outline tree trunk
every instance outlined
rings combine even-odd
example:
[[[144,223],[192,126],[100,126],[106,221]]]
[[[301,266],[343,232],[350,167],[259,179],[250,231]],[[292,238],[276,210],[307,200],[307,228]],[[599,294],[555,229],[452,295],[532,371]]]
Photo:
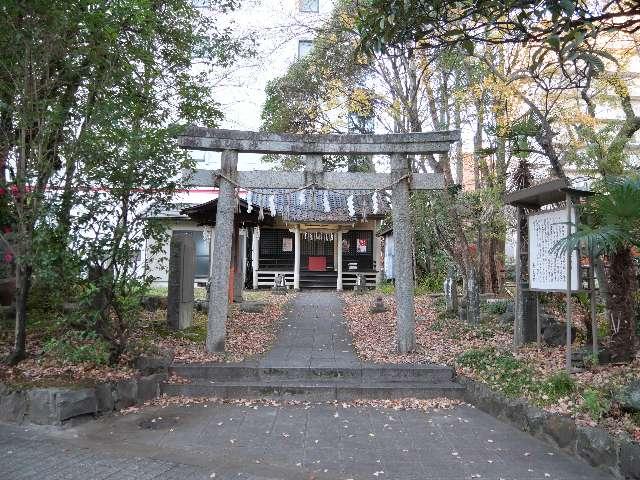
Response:
[[[638,287],[637,283],[635,263],[630,248],[622,248],[610,255],[610,267],[608,272],[609,288],[609,309],[612,332],[610,344],[611,359],[617,362],[628,362],[634,357],[636,347],[635,294]]]
[[[605,306],[605,318],[610,319],[609,308],[609,294],[606,273],[602,257],[599,255],[595,255],[594,261],[595,273],[598,283],[598,291],[602,302]]]
[[[15,365],[26,357],[26,330],[27,304],[31,283],[32,266],[24,262],[19,256],[16,262],[16,308],[15,325],[14,348],[7,361],[8,365]]]
[[[499,288],[498,271],[497,264],[498,258],[498,253],[496,249],[497,244],[497,240],[492,236],[489,240],[488,265],[488,270],[489,282],[487,282],[489,287],[487,291],[495,294],[499,293]]]
[[[493,259],[496,277],[495,280],[496,284],[496,288],[495,293],[499,294],[504,292],[504,271],[505,267],[504,263],[505,241],[505,234],[501,231],[497,238],[495,240],[495,245],[494,249],[495,255]]]

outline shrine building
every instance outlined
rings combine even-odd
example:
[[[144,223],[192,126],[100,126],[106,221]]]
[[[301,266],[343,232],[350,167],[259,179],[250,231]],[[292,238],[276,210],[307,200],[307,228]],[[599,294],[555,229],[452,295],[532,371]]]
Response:
[[[283,195],[280,191],[263,190],[259,193],[248,194],[246,199],[239,199],[235,220],[238,230],[238,254],[243,258],[233,265],[241,265],[245,287],[255,289],[272,287],[277,276],[283,275],[289,287],[302,289],[321,288],[349,289],[355,286],[358,274],[362,274],[368,286],[374,286],[381,281],[382,260],[380,240],[375,234],[387,210],[386,204],[380,199],[374,208],[372,198],[348,192],[343,193],[315,191],[311,190]],[[197,225],[206,228],[215,228],[217,199],[202,204],[185,208],[180,212]],[[216,253],[212,235],[205,235],[211,238],[209,252]],[[269,205],[270,198],[274,204]]]

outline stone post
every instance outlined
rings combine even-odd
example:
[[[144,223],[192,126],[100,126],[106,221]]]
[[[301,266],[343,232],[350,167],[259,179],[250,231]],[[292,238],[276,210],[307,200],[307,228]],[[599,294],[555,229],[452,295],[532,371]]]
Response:
[[[384,237],[380,237],[376,236],[378,240],[377,243],[378,246],[377,251],[378,258],[376,266],[377,271],[376,278],[376,286],[381,286],[384,276],[384,246],[385,244]],[[380,221],[375,221],[375,231],[379,230]],[[373,250],[376,251],[376,249]]]
[[[242,292],[243,294],[244,280],[244,257],[242,249],[243,245],[239,227],[236,224],[234,235],[235,239],[234,246],[234,268],[233,291],[233,299],[234,303],[242,303],[243,299]]]
[[[477,324],[480,320],[480,294],[476,270],[474,266],[470,266],[468,270],[468,276],[466,284],[467,288],[466,297],[467,295],[467,322],[471,324]]]
[[[343,291],[343,259],[342,236],[343,234],[341,229],[339,229],[336,234],[337,252],[337,266],[336,264],[337,272],[337,282],[336,287],[337,291]]]
[[[300,286],[301,250],[301,241],[300,228],[297,224],[294,230],[294,291],[300,291]]]
[[[456,283],[457,276],[455,266],[451,266],[448,268],[447,275],[444,286],[447,313],[455,315],[458,313],[458,305],[457,282]]]
[[[219,184],[219,195],[217,205],[216,223],[214,241],[216,251],[212,257],[213,271],[210,288],[206,347],[208,352],[222,352],[225,348],[226,323],[228,311],[229,267],[231,261],[235,203],[234,195],[235,185],[225,178],[220,177]],[[225,176],[232,179],[236,176],[238,155],[237,151],[226,150],[221,154],[221,173]]]
[[[190,327],[192,323],[194,299],[195,259],[195,242],[191,234],[181,233],[173,233],[170,244],[167,316],[167,325],[174,330],[181,330]]]
[[[252,285],[254,290],[258,290],[258,282],[259,260],[259,248],[260,230],[258,226],[254,227],[253,226],[252,239]]]
[[[412,253],[413,238],[410,205],[409,178],[403,178],[410,173],[409,163],[406,155],[394,154],[391,157],[391,178],[393,183],[392,192],[392,212],[395,247],[394,261],[395,293],[397,308],[396,331],[396,344],[398,352],[404,353],[415,350],[415,321],[414,298],[414,269]]]
[[[526,343],[535,341],[537,336],[536,303],[536,295],[528,289],[529,285],[528,280],[528,236],[527,219],[523,207],[517,207],[516,232],[516,270],[515,274],[516,292],[514,311],[514,349]]]

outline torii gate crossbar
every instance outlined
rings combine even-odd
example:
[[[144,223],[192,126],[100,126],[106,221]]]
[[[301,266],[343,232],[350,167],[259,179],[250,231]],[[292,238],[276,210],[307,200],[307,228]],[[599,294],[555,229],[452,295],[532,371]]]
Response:
[[[346,190],[376,190],[392,185],[392,213],[395,242],[394,263],[396,304],[397,302],[396,343],[398,352],[405,353],[415,349],[414,273],[412,254],[413,236],[409,202],[411,190],[435,190],[445,187],[442,174],[420,174],[412,172],[407,155],[448,153],[451,144],[459,140],[460,131],[446,131],[402,134],[340,135],[307,135],[281,134],[189,127],[178,139],[179,146],[186,149],[222,152],[221,170],[197,170],[190,175],[190,183],[195,186],[219,186],[219,193],[214,241],[216,255],[212,256],[212,276],[210,284],[206,349],[210,352],[224,352],[230,280],[229,276],[235,209],[234,191],[237,185],[250,189],[299,189],[311,184],[317,189]],[[323,172],[321,154],[388,154],[391,158],[391,173]],[[258,153],[304,154],[306,159],[305,172],[237,171],[238,152]]]

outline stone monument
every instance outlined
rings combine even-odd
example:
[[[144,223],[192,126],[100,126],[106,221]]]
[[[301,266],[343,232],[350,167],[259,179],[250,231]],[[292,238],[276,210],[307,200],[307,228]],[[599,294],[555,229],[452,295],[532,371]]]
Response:
[[[273,287],[272,288],[272,293],[276,295],[286,295],[287,293],[287,289],[286,280],[283,274],[278,274],[275,278]]]
[[[446,309],[447,313],[453,315],[457,315],[458,311],[458,301],[457,286],[456,282],[457,278],[455,266],[450,266],[447,271],[447,276],[444,283],[444,293],[445,297]]]
[[[184,233],[174,233],[171,239],[170,248],[168,290],[167,321],[169,328],[176,330],[181,330],[192,326],[194,298],[195,258],[195,243],[191,235]]]
[[[367,289],[366,284],[366,278],[363,273],[362,275],[360,273],[356,275],[356,280],[354,288],[354,293],[357,294],[362,294],[366,293]]]
[[[378,295],[375,299],[373,304],[369,311],[372,313],[383,313],[389,311],[389,309],[385,304],[382,297]]]

